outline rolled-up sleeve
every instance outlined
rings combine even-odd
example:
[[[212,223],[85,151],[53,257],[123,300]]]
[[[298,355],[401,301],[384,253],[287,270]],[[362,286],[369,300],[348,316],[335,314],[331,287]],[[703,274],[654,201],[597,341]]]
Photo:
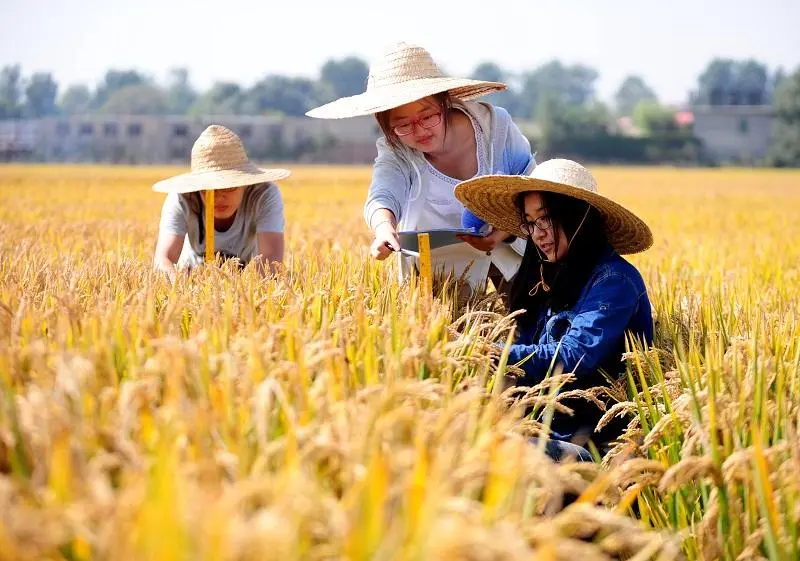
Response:
[[[532,152],[530,142],[506,112],[502,110],[509,122],[504,153],[504,164],[508,174],[513,175],[528,175],[536,165],[535,156]]]
[[[261,193],[256,205],[257,219],[257,232],[283,232],[285,223],[283,202],[282,195],[277,185],[273,184],[269,184],[269,186]]]
[[[161,212],[159,228],[161,233],[183,236],[188,232],[187,216],[187,208],[178,193],[169,193],[165,198]]]
[[[364,207],[364,218],[368,226],[372,226],[371,221],[375,212],[380,209],[387,209],[392,212],[399,222],[409,193],[411,177],[409,173],[387,145],[385,139],[381,138],[377,143],[378,153],[373,168],[372,180]]]

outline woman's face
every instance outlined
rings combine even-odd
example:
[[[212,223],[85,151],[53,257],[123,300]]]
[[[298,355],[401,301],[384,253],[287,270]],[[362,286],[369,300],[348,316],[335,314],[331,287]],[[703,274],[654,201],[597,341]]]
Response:
[[[236,188],[220,189],[214,191],[214,217],[218,219],[226,219],[231,217],[235,214],[242,202],[245,187],[234,187]],[[201,196],[205,203],[205,192],[201,191]]]
[[[432,96],[392,109],[389,114],[389,124],[402,143],[412,149],[427,153],[441,151],[444,143],[444,120],[443,109]]]
[[[550,262],[555,262],[561,259],[568,253],[568,242],[562,226],[555,226],[548,215],[544,200],[541,194],[536,191],[525,195],[524,204],[525,220],[532,240]]]

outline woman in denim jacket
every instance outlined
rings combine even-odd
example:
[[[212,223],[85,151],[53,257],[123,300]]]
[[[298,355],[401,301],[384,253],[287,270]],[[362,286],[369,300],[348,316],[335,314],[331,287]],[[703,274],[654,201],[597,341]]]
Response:
[[[596,182],[589,170],[574,161],[557,159],[542,163],[527,177],[496,176],[470,180],[457,186],[456,195],[472,213],[498,228],[531,240],[510,293],[510,311],[525,310],[518,318],[518,336],[510,351],[509,363],[525,361],[521,366],[525,374],[517,380],[517,385],[530,386],[542,382],[553,365],[576,377],[560,391],[605,386],[624,371],[622,357],[628,335],[648,345],[652,343],[653,327],[650,302],[644,282],[638,270],[620,255],[646,251],[653,243],[651,231],[644,222],[622,206],[598,193]],[[554,440],[586,445],[590,439],[600,449],[620,434],[621,427],[617,425],[596,433],[595,426],[604,412],[589,400],[579,397],[562,401],[574,414],[555,413],[551,426]]]
[[[505,109],[482,102],[468,101],[480,96],[505,89],[506,84],[442,76],[428,52],[417,46],[401,43],[392,46],[370,69],[366,91],[360,95],[342,98],[308,112],[308,116],[329,119],[374,115],[384,135],[377,141],[377,153],[370,188],[364,207],[364,219],[375,237],[370,249],[373,257],[382,260],[401,249],[398,231],[409,231],[462,228],[463,206],[452,193],[461,180],[492,174],[527,174],[535,165],[529,141],[513,122]],[[459,277],[467,270],[467,282],[473,291],[482,287],[488,275],[496,286],[513,278],[521,262],[526,242],[497,229],[459,237],[463,242],[432,250],[433,267],[441,272]],[[400,277],[404,278],[416,261],[415,256],[401,255]]]

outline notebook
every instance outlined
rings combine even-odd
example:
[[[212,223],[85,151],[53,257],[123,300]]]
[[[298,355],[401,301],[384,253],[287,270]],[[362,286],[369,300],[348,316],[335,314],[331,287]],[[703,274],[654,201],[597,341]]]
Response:
[[[430,248],[431,250],[456,244],[466,243],[456,237],[458,235],[465,235],[482,236],[482,234],[476,234],[474,230],[460,228],[458,229],[433,229],[414,231],[403,231],[398,233],[402,249],[414,252],[419,252],[418,241],[418,234],[425,233],[429,234]]]

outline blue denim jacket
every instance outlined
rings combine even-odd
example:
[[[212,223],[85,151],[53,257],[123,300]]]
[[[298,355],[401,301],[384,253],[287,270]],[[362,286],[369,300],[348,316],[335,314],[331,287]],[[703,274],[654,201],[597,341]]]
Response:
[[[563,389],[583,389],[607,384],[603,372],[615,379],[624,368],[621,358],[625,348],[625,337],[628,332],[650,345],[653,338],[653,326],[651,305],[643,279],[635,267],[608,247],[599,260],[574,306],[570,309],[553,314],[548,310],[541,312],[536,322],[527,322],[531,327],[520,333],[516,343],[511,346],[509,363],[514,364],[531,355],[522,367],[526,374],[517,381],[517,385],[533,385],[542,381],[553,363],[563,365],[563,372],[574,372],[576,381]],[[602,413],[596,406],[582,398],[567,405],[575,411],[573,416],[555,415],[551,429],[559,435],[567,437],[580,430],[591,432]],[[558,357],[552,361],[557,351]]]

